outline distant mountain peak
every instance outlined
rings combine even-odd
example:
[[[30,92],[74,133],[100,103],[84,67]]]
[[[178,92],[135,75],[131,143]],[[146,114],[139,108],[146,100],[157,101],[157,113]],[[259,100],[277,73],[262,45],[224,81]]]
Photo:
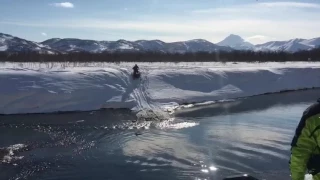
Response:
[[[217,44],[217,45],[222,46],[228,46],[235,49],[240,50],[249,50],[253,49],[254,45],[244,40],[241,36],[233,34],[228,35],[225,39],[218,43]]]
[[[230,35],[225,38],[225,39],[218,43],[219,44],[226,45],[228,46],[230,44],[237,44],[245,42],[245,40],[241,37],[238,35],[230,34]]]
[[[226,38],[237,38],[243,40],[243,38],[241,36],[233,34],[231,34]]]

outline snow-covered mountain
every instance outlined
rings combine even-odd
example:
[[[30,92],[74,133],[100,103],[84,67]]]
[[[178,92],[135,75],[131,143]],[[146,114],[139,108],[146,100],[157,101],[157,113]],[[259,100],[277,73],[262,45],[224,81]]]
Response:
[[[219,46],[208,41],[202,39],[198,39],[186,41],[168,43],[158,40],[148,40],[128,41],[124,40],[112,41],[103,41],[87,40],[71,38],[59,39],[61,38],[55,38],[49,39],[40,43],[29,41],[9,35],[0,33],[0,51],[19,52],[27,51],[32,52],[49,53],[62,52],[60,53],[77,52],[89,52],[93,53],[108,52],[134,52],[136,51],[145,52],[145,51],[178,53],[193,52],[206,51],[204,52],[223,51],[232,51],[232,48],[223,46]]]
[[[175,42],[167,43],[160,40],[148,40],[128,41],[124,40],[112,41],[102,41],[88,40],[69,38],[62,39],[58,38],[49,39],[40,43],[30,41],[9,35],[0,33],[0,51],[13,52],[28,52],[51,53],[86,52],[94,53],[107,52],[145,52],[147,51],[169,53],[201,52],[227,51],[238,50],[270,51],[279,51],[294,52],[302,50],[309,50],[320,47],[320,38],[306,39],[294,39],[287,41],[273,41],[258,45],[254,45],[246,41],[242,38],[240,36],[231,34],[222,41],[216,44],[210,42],[202,39],[197,39],[186,41]]]
[[[319,38],[315,38],[307,40],[304,40],[300,43],[307,45],[312,46],[310,47],[316,48],[320,47],[320,36]]]
[[[239,50],[252,50],[254,49],[254,45],[246,41],[241,37],[237,35],[231,34],[223,40],[221,42],[217,43],[217,45],[222,46],[228,46],[234,49]]]
[[[237,35],[231,34],[222,41],[218,43],[217,44],[217,45],[222,46],[228,46],[234,49],[239,50],[244,50],[265,51],[280,51],[291,52],[295,52],[303,50],[310,50],[314,48],[316,48],[320,46],[320,38],[306,39],[293,39],[286,41],[272,41],[262,44],[254,45],[250,43],[245,41],[244,39]]]
[[[212,52],[221,50],[224,51],[232,51],[233,49],[229,47],[221,46],[219,46],[208,41],[201,39],[196,39],[192,40],[179,42],[167,43],[166,45],[168,53],[169,52],[182,52],[180,53],[189,52],[197,52],[201,51],[208,52]]]
[[[81,41],[77,39],[65,39],[53,38],[55,39],[50,39],[43,42],[41,44],[45,45],[62,52],[72,52],[83,51],[87,51],[91,52],[96,50],[100,48],[100,45],[94,41],[92,40],[81,40]]]
[[[139,40],[134,42],[139,45],[141,46],[139,47],[143,47],[144,50],[149,51],[153,51],[166,52],[167,48],[166,50],[166,43],[160,40]]]
[[[43,44],[30,41],[16,37],[6,34],[0,33],[0,51],[15,52],[35,52],[51,54],[55,53],[56,51],[48,46],[44,45]]]
[[[221,51],[231,51],[232,49],[228,47],[220,46],[214,44],[208,41],[200,39],[170,43],[166,43],[162,41],[158,40],[148,40],[128,41],[124,40],[112,41],[95,41],[91,40],[71,39],[50,39],[41,43],[48,46],[54,49],[64,52],[75,52],[80,51],[93,52],[93,53],[106,51],[110,52],[119,51],[151,51],[166,52],[175,53],[196,52],[203,51],[210,52],[223,50]]]
[[[312,40],[298,39],[294,39],[287,41],[273,41],[262,44],[256,45],[255,47],[255,51],[278,51],[295,52],[303,50],[310,50],[320,45],[320,41],[318,37],[318,41],[317,39]]]
[[[138,51],[142,50],[139,45],[136,44],[136,43],[124,40],[112,41],[99,41],[89,40],[73,39],[69,38],[63,39],[56,38],[54,39],[50,39],[43,42],[41,44],[48,46],[61,52],[85,52],[98,53],[106,51],[111,51],[109,52],[118,51]]]

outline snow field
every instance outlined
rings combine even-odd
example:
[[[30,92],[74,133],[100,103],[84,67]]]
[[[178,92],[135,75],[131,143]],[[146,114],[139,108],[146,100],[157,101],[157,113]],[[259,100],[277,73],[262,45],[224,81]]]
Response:
[[[84,111],[97,110],[103,108],[128,108],[138,112],[148,109],[157,110],[171,110],[184,103],[196,103],[208,101],[224,100],[269,93],[307,88],[320,87],[320,63],[266,63],[262,64],[230,63],[226,64],[212,63],[194,64],[190,63],[176,64],[151,64],[147,63],[139,64],[142,72],[142,78],[138,80],[131,79],[132,63],[114,64],[107,64],[96,66],[88,64],[86,68],[82,66],[72,67],[51,65],[50,67],[39,64],[35,65],[6,63],[0,67],[0,114],[35,113],[45,113],[61,111]]]

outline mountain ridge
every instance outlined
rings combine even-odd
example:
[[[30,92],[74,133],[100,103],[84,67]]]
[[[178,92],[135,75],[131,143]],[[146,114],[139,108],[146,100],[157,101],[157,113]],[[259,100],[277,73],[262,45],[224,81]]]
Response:
[[[35,52],[52,54],[57,53],[84,52],[96,53],[109,52],[146,52],[150,51],[154,52],[173,53],[200,52],[230,51],[237,50],[269,51],[277,51],[296,52],[302,50],[310,50],[314,48],[320,47],[320,37],[309,39],[291,39],[287,41],[272,41],[261,44],[254,45],[246,41],[239,35],[232,34],[216,44],[204,39],[193,39],[185,41],[169,42],[165,42],[158,39],[150,40],[143,40],[129,41],[122,39],[115,41],[99,41],[87,39],[69,38],[51,38],[41,42],[35,42],[27,40],[7,34],[0,33],[0,51],[13,52]]]

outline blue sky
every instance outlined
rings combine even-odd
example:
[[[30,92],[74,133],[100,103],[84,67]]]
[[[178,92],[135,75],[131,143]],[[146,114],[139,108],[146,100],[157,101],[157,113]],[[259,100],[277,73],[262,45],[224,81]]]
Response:
[[[311,38],[320,36],[320,0],[281,1],[269,0],[124,0],[68,0],[64,1],[54,0],[0,0],[0,32],[5,33],[35,41],[41,41],[51,38],[75,38],[101,40],[113,40],[124,39],[128,40],[147,39],[160,39],[167,42],[203,38],[215,43],[220,41],[230,34],[236,34],[255,44],[273,40],[287,40],[293,38]]]

